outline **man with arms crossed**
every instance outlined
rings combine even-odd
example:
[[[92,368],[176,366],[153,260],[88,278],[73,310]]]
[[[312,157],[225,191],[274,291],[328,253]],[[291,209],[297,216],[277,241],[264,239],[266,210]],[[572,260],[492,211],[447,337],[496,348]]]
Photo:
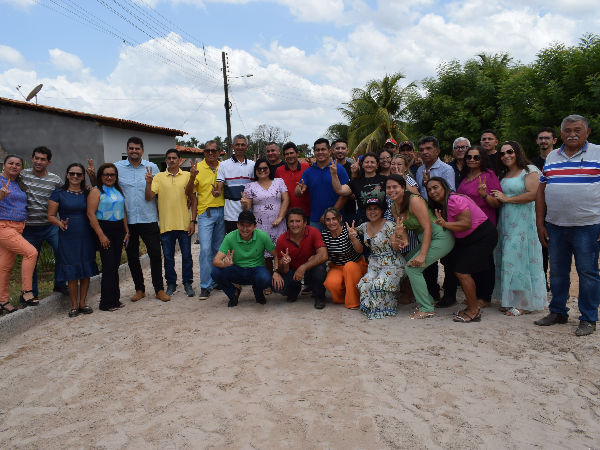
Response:
[[[198,209],[198,235],[200,243],[200,252],[199,256],[200,268],[200,300],[206,300],[217,284],[211,279],[212,263],[221,245],[225,236],[224,207],[224,197],[222,192],[216,197],[217,172],[220,163],[218,159],[221,149],[215,140],[206,141],[204,148],[205,159],[201,162],[192,166],[190,172],[190,179],[185,190],[186,195],[191,196],[195,189],[197,193]]]
[[[592,334],[596,329],[600,299],[600,279],[598,261],[600,250],[600,191],[597,180],[600,175],[600,146],[588,142],[587,138],[591,132],[586,118],[579,115],[569,115],[562,122],[560,132],[563,144],[558,150],[554,150],[547,156],[536,197],[536,223],[541,244],[549,248],[550,264],[550,287],[552,294],[552,299],[549,305],[550,314],[534,323],[541,326],[567,323],[571,265],[574,256],[579,282],[578,306],[580,313],[580,322],[575,334],[580,337]]]

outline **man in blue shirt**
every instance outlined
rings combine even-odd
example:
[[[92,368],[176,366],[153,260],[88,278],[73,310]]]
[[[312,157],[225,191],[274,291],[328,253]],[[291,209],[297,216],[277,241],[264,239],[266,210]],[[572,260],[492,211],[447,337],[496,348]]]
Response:
[[[348,184],[349,179],[344,167],[331,159],[329,140],[322,138],[315,140],[314,147],[314,154],[316,161],[312,166],[305,170],[299,182],[294,191],[294,195],[298,197],[305,195],[307,190],[310,197],[311,206],[310,217],[310,226],[311,226],[323,232],[323,225],[320,221],[322,215],[326,208],[334,207],[344,215],[343,208],[346,202],[347,198],[339,195],[334,191],[329,167],[332,163],[337,164],[338,174],[341,185]]]
[[[146,202],[145,196],[146,182],[145,178],[147,171],[151,170],[153,176],[161,172],[155,164],[143,159],[144,150],[142,138],[132,137],[127,141],[127,152],[128,158],[115,163],[119,176],[119,183],[125,196],[125,204],[130,235],[129,242],[126,248],[128,263],[133,279],[136,292],[131,301],[136,302],[145,296],[145,289],[144,278],[139,258],[139,240],[140,236],[146,247],[150,262],[152,283],[156,294],[156,298],[165,302],[170,300],[170,296],[165,293],[162,269],[162,262],[161,245],[156,198]],[[87,172],[92,184],[96,186],[96,180],[94,174],[93,160],[90,160]]]

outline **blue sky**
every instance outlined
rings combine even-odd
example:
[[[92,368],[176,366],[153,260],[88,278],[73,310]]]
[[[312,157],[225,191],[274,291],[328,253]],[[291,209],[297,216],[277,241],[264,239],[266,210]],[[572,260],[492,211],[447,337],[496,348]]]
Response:
[[[179,128],[203,141],[224,133],[223,88],[220,79],[220,52],[228,51],[231,76],[253,73],[255,77],[231,80],[235,106],[232,118],[233,132],[250,134],[256,126],[265,123],[282,127],[290,132],[297,143],[312,143],[330,125],[342,119],[336,109],[348,98],[352,87],[362,87],[366,81],[400,70],[406,74],[406,83],[435,75],[436,65],[453,57],[463,62],[480,52],[508,51],[516,59],[529,63],[540,49],[557,40],[573,46],[583,33],[600,29],[600,7],[596,0],[580,0],[575,6],[556,1],[516,0],[494,1],[474,0],[442,2],[411,0],[399,1],[291,0],[183,0],[117,0],[123,6],[151,16],[173,33],[166,37],[152,39],[108,10],[101,1],[49,0],[0,0],[0,15],[4,20],[0,33],[0,96],[18,98],[17,83],[25,94],[38,83],[45,83],[39,100],[42,104],[136,120],[156,125]],[[83,14],[76,4],[140,44],[135,45],[107,35],[43,7],[38,2],[65,13],[59,4]],[[154,38],[157,34],[133,18],[129,18]],[[103,1],[127,16],[114,0]],[[200,63],[204,60],[203,43],[208,57],[208,66]],[[152,5],[166,20],[155,14],[147,5]]]

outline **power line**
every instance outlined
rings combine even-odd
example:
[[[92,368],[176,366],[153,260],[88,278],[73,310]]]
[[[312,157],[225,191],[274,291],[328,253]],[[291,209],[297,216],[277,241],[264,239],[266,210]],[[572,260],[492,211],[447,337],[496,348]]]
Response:
[[[212,90],[206,97],[203,101],[198,107],[179,127],[180,128],[196,113],[205,102],[208,98],[214,91],[216,88],[216,87],[220,85],[220,83],[217,83]]]
[[[231,97],[233,101],[233,105],[234,105],[239,118],[241,122],[245,132],[247,133],[247,130],[239,112],[239,110],[237,104],[233,95],[233,91],[231,88],[231,84],[230,86],[230,91]]]

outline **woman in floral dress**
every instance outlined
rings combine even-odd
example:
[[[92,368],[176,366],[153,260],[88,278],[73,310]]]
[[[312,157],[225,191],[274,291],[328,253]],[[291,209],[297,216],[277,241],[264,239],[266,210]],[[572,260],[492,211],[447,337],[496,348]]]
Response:
[[[393,223],[385,220],[382,215],[386,208],[386,201],[373,198],[366,201],[366,214],[369,222],[364,223],[357,228],[349,227],[350,236],[360,235],[364,243],[371,249],[367,274],[358,283],[360,295],[360,309],[370,319],[397,315],[397,301],[394,293],[399,287],[401,281],[405,274],[406,261],[399,251],[407,243],[397,240],[394,233],[395,227]]]
[[[507,141],[500,147],[498,165],[502,190],[493,190],[492,195],[502,203],[498,222],[499,242],[495,252],[496,266],[496,280],[494,296],[502,302],[501,310],[511,317],[543,309],[547,302],[547,294],[543,269],[541,245],[538,239],[535,210],[535,200],[539,182],[540,171],[528,161],[520,145],[514,141]]]

